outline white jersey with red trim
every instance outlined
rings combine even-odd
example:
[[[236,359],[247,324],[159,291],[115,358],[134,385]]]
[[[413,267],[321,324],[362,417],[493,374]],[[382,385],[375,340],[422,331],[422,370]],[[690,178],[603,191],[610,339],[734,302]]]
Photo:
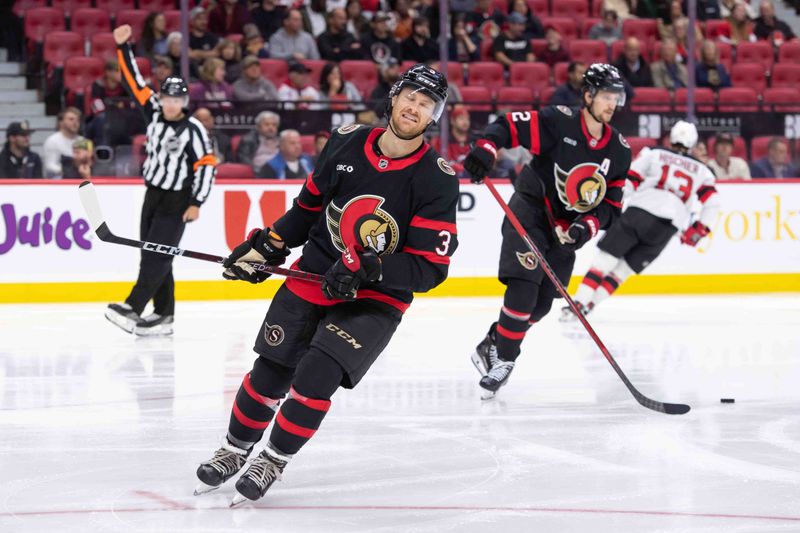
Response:
[[[631,165],[628,176],[634,190],[624,201],[626,207],[637,207],[663,219],[670,220],[678,230],[684,229],[688,224],[696,199],[701,205],[700,221],[707,226],[711,226],[718,208],[718,196],[715,187],[715,175],[708,166],[691,156],[663,148],[652,148],[645,147]]]

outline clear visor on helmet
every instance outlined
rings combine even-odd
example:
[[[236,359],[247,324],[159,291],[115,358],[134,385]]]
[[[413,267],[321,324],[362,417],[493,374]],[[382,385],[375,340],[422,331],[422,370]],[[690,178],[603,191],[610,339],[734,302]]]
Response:
[[[607,104],[613,104],[618,108],[624,107],[626,100],[626,94],[624,89],[611,89],[603,89],[595,91],[594,98],[604,105]]]
[[[167,104],[167,105],[171,104],[178,105],[178,104],[185,108],[188,107],[189,101],[188,95],[179,96],[175,96],[164,94],[160,98],[162,105]]]
[[[405,84],[399,88],[398,101],[395,107],[402,108],[403,104],[407,104],[414,105],[420,114],[426,115],[434,122],[438,122],[445,108],[445,100],[429,90],[414,84]],[[405,87],[411,90],[404,91]]]

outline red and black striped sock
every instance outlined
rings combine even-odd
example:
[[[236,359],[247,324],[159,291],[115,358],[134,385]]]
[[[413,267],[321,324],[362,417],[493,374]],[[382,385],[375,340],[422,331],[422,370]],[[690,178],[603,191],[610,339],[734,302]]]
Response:
[[[316,432],[320,426],[322,421],[330,408],[331,403],[330,399],[317,399],[308,397],[298,392],[293,386],[290,390],[286,400],[281,407],[277,415],[274,426],[271,431],[269,442],[272,447],[286,455],[294,455]]]
[[[506,361],[515,361],[520,352],[520,346],[530,326],[531,311],[536,301],[539,286],[533,283],[516,280],[510,280],[504,295],[504,304],[500,313],[496,328],[496,344],[499,358]]]
[[[238,391],[233,405],[229,423],[228,433],[231,441],[238,446],[248,448],[261,439],[265,430],[277,411],[280,400],[263,395],[255,391],[251,382],[251,373],[246,374]]]

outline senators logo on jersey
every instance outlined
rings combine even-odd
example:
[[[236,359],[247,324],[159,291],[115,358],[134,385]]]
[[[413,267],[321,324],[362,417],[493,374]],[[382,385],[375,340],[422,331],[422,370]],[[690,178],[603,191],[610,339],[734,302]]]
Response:
[[[561,170],[558,164],[554,164],[555,183],[559,198],[566,208],[581,213],[585,213],[595,208],[601,203],[605,196],[607,188],[603,167],[594,163],[586,163],[577,165],[568,171]]]
[[[392,253],[397,246],[399,233],[397,223],[391,215],[380,208],[386,199],[378,196],[368,195],[362,195],[349,200],[341,209],[331,201],[326,210],[327,226],[334,246],[342,253],[351,244],[372,250],[377,254]]]

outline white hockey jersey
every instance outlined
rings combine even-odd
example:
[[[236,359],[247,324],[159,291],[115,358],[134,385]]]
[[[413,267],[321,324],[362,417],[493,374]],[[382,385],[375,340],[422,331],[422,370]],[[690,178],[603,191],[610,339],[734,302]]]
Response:
[[[690,156],[681,154],[664,148],[652,148],[645,147],[631,164],[628,177],[634,191],[624,201],[626,208],[634,206],[644,210],[660,218],[671,220],[673,225],[679,230],[683,230],[689,223],[689,219],[697,201],[700,207],[698,220],[710,228],[719,206],[714,174],[708,166]]]

